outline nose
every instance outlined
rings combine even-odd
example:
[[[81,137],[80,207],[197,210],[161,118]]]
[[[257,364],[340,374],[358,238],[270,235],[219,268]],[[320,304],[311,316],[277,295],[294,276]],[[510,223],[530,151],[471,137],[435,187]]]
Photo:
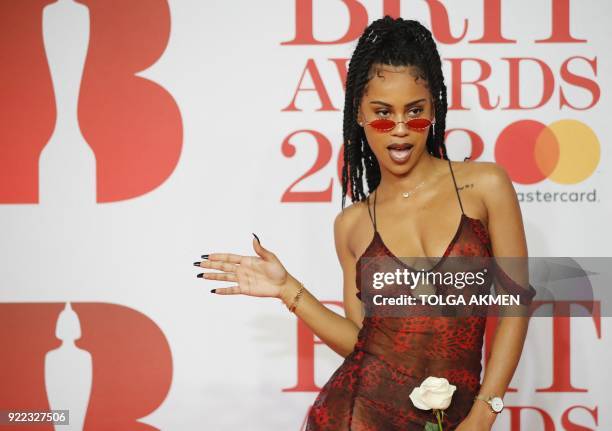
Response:
[[[408,126],[403,122],[397,122],[395,127],[396,128],[392,129],[391,134],[394,136],[398,136],[402,137],[407,135],[409,130]]]

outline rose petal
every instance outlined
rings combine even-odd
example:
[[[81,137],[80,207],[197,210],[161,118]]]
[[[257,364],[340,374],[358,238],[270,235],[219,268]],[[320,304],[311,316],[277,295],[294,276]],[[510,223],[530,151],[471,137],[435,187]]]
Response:
[[[448,380],[444,378],[441,378],[430,376],[426,379],[425,379],[421,385],[422,388],[432,391],[439,392],[446,392],[448,388],[449,384]]]
[[[450,404],[452,397],[447,395],[434,394],[430,393],[425,393],[422,398],[422,401],[431,408],[443,410],[447,408]]]
[[[422,410],[429,410],[432,408],[425,404],[422,400],[422,392],[423,392],[420,387],[415,387],[412,391],[409,397],[415,406],[416,407]]]

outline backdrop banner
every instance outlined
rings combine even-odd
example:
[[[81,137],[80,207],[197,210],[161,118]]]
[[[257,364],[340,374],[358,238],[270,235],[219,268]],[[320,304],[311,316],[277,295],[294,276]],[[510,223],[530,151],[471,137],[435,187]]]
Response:
[[[348,61],[365,26],[384,15],[418,20],[431,30],[441,55],[448,97],[446,142],[451,160],[495,161],[505,168],[513,182],[521,205],[530,257],[602,258],[611,256],[612,176],[610,168],[612,57],[610,53],[612,2],[600,0],[462,0],[277,0],[273,1],[125,0],[21,0],[0,2],[0,402],[0,419],[14,412],[60,410],[69,412],[69,425],[38,424],[0,425],[0,429],[73,430],[302,430],[312,401],[344,359],[327,347],[277,299],[211,294],[209,290],[228,283],[197,278],[193,264],[204,254],[223,251],[253,256],[253,232],[323,304],[343,316],[342,273],[334,247],[333,220],[341,209],[342,117]],[[547,313],[532,318],[521,360],[504,399],[506,407],[493,426],[495,431],[612,430],[609,366],[612,361],[609,306],[599,304],[585,313],[558,315]],[[497,319],[489,318],[485,338],[485,366]]]

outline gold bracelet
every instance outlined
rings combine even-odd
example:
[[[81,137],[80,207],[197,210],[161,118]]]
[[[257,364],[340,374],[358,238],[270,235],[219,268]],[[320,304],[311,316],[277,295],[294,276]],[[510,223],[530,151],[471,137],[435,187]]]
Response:
[[[292,303],[288,308],[290,312],[294,313],[301,295],[305,288],[303,284],[300,281],[300,287],[294,298]]]

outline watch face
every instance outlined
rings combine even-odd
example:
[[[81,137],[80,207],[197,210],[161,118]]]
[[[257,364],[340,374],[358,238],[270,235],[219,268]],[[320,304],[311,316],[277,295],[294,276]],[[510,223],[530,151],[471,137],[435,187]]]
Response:
[[[504,406],[503,403],[502,399],[499,397],[493,397],[491,400],[491,405],[492,409],[496,412],[501,412]]]

